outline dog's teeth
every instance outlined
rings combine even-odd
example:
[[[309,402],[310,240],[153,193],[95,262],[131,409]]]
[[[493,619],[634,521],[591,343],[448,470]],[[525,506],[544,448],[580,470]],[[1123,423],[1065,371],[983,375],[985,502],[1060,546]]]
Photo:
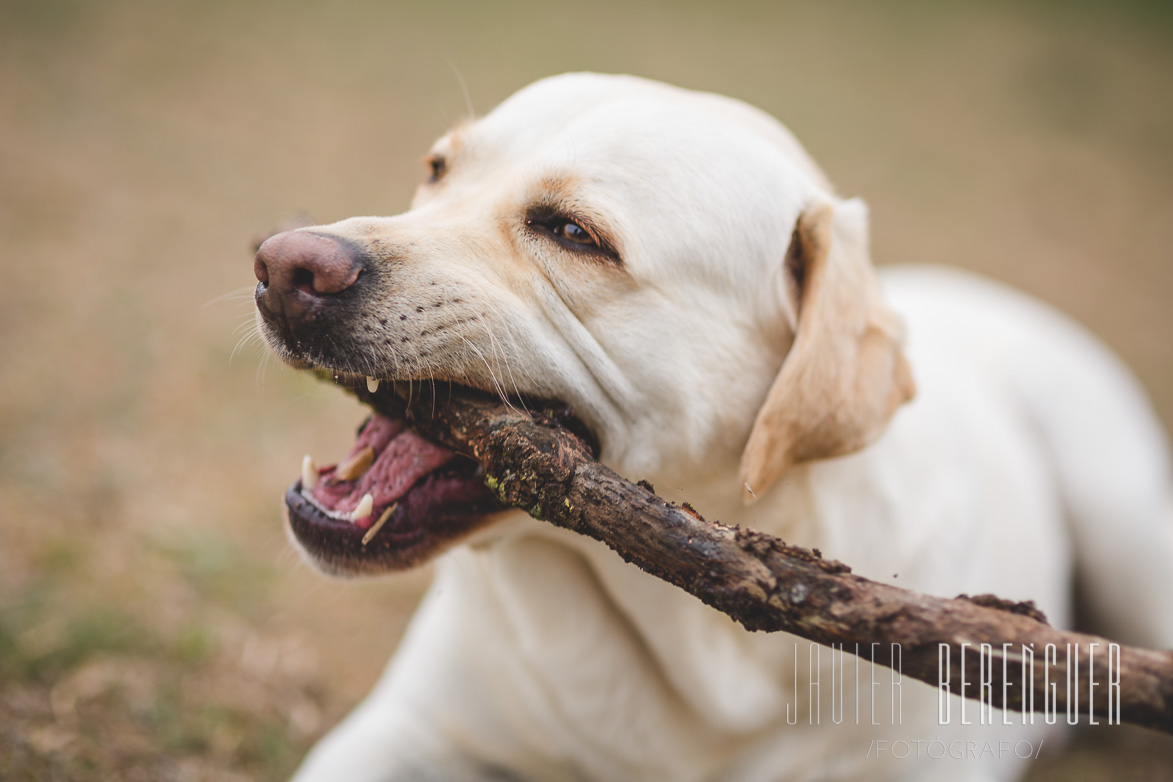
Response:
[[[373,511],[374,505],[373,495],[370,492],[363,495],[358,505],[353,512],[351,517],[353,521],[357,521],[363,518],[370,516]]]
[[[338,465],[334,473],[334,479],[338,481],[352,481],[362,476],[370,467],[374,460],[375,454],[372,446],[368,446]]]
[[[369,376],[366,379],[367,388],[370,393],[375,393],[379,386],[379,379]]]
[[[318,481],[320,473],[315,463],[310,455],[306,454],[303,458],[301,466],[301,479],[303,489],[308,490],[314,489]]]

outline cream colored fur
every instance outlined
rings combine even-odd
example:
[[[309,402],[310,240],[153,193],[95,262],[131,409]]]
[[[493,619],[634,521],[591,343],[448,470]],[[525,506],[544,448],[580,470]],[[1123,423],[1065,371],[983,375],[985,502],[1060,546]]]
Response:
[[[1044,306],[992,283],[944,269],[893,269],[875,277],[869,260],[865,208],[838,197],[792,136],[773,119],[736,101],[630,78],[577,74],[540,81],[436,144],[448,167],[440,181],[422,186],[411,211],[392,218],[358,218],[315,229],[359,242],[395,273],[366,324],[373,330],[365,373],[383,377],[435,377],[566,400],[600,437],[603,461],[630,479],[649,479],[666,498],[690,501],[707,517],[760,529],[844,561],[865,576],[938,595],[991,592],[1013,600],[1033,599],[1057,625],[1069,624],[1072,569],[1077,566],[1104,632],[1141,644],[1173,646],[1173,561],[1168,460],[1159,425],[1128,372],[1091,337]],[[1009,780],[1026,768],[1021,759],[879,759],[867,756],[872,741],[1034,741],[1053,736],[1038,726],[938,725],[934,689],[905,680],[900,724],[891,724],[886,688],[862,687],[863,723],[830,721],[827,660],[818,725],[808,718],[809,644],[786,635],[750,634],[694,598],[629,566],[605,547],[517,514],[440,558],[434,585],[382,680],[364,703],[313,750],[296,778],[301,782],[486,779],[720,782],[783,780]],[[553,201],[591,220],[613,240],[622,264],[587,258],[527,229],[524,211],[535,201]],[[420,321],[401,337],[398,314],[418,309]],[[867,719],[873,693],[880,726]],[[449,305],[422,311],[437,296]]]

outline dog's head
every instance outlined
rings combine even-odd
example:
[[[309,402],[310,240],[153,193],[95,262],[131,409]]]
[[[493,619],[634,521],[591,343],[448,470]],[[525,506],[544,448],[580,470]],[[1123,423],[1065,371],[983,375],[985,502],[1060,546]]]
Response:
[[[408,212],[390,218],[355,218],[274,236],[261,247],[256,261],[259,326],[272,349],[288,363],[378,381],[442,380],[509,396],[554,399],[568,404],[598,439],[602,460],[623,474],[678,486],[724,480],[731,495],[761,493],[791,464],[856,451],[877,436],[897,406],[912,395],[912,382],[897,343],[898,321],[882,304],[867,252],[866,210],[860,202],[839,200],[793,137],[773,119],[739,102],[631,78],[580,74],[549,78],[522,90],[481,120],[453,129],[426,156],[427,176]],[[390,420],[374,416],[347,462],[321,472],[308,465],[290,503],[291,524],[300,543],[327,569],[350,572],[413,565],[478,528],[492,504],[471,465]],[[369,549],[354,542],[392,508]],[[348,548],[331,541],[348,534]]]

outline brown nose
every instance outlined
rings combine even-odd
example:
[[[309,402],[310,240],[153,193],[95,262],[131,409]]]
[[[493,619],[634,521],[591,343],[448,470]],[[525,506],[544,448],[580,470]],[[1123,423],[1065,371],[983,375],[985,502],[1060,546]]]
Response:
[[[363,269],[361,252],[353,244],[334,237],[303,231],[290,231],[270,237],[259,247],[254,264],[254,273],[259,282],[256,300],[264,315],[272,320],[281,320],[286,328],[293,328],[300,321],[311,317],[329,298],[346,290],[355,283]]]

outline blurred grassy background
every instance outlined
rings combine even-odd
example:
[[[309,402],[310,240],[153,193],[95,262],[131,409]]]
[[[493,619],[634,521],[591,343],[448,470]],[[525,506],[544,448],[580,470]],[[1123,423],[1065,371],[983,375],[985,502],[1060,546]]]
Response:
[[[1159,4],[854,2],[595,3],[303,2],[4,0],[0,3],[0,542],[0,778],[7,780],[282,779],[313,740],[365,692],[393,647],[429,574],[350,584],[326,581],[301,564],[283,539],[279,500],[305,451],[331,460],[346,451],[362,413],[346,399],[246,350],[229,360],[251,310],[251,241],[302,209],[321,221],[403,210],[423,172],[419,160],[434,137],[468,113],[461,78],[478,113],[537,77],[577,69],[629,72],[748,99],[786,121],[846,194],[861,195],[872,204],[875,258],[881,262],[945,262],[984,271],[1057,304],[1096,330],[1139,371],[1167,425],[1173,421],[1173,262],[1173,14]],[[1097,731],[1037,768],[1034,779],[1158,779],[1173,759],[1169,741],[1115,728]]]

